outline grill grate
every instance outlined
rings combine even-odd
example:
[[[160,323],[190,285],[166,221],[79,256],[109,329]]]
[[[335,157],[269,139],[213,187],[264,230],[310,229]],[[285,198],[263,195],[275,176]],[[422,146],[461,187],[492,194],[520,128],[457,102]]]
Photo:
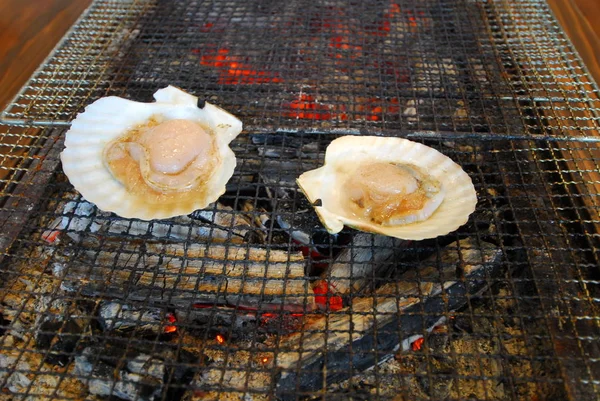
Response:
[[[598,214],[600,203],[597,89],[543,1],[463,1],[289,2],[97,1],[4,112],[0,141],[0,392],[15,399],[237,400],[340,399],[452,400],[595,399],[600,397]],[[247,131],[231,144],[239,164],[220,201],[194,214],[147,223],[102,212],[80,197],[61,171],[59,158],[66,125],[83,107],[98,97],[115,94],[142,101],[168,83],[198,93],[242,118]],[[450,235],[413,243],[349,230],[330,237],[294,183],[298,174],[321,165],[328,142],[339,135],[367,133],[408,137],[434,147],[460,164],[474,181],[480,203],[468,223]]]
[[[162,1],[96,2],[2,115],[4,121],[40,124],[67,124],[85,105],[102,96],[117,95],[147,101],[156,89],[171,84],[203,95],[243,118],[249,130],[270,132],[274,129],[363,132],[370,130],[432,131],[468,135],[567,137],[593,136],[598,127],[597,89],[543,1],[519,3],[459,1],[395,2],[382,1],[361,5],[337,2],[239,3],[231,1],[203,2]],[[539,123],[549,121],[541,133]]]

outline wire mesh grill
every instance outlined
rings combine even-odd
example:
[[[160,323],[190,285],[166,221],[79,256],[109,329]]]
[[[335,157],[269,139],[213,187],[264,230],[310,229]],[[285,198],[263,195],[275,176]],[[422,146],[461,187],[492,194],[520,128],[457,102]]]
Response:
[[[327,237],[318,225],[296,224],[297,189],[278,184],[270,190],[280,192],[269,197],[270,175],[279,183],[308,165],[322,163],[322,152],[316,151],[315,159],[274,152],[308,145],[323,150],[332,135],[273,134],[268,142],[261,135],[236,141],[234,150],[241,161],[226,195],[200,219],[169,219],[150,224],[103,213],[79,197],[59,170],[50,177],[34,208],[21,206],[20,191],[6,192],[2,212],[18,216],[23,233],[6,253],[2,270],[2,386],[13,393],[73,400],[88,392],[128,399],[218,398],[219,394],[262,398],[274,393],[287,400],[301,393],[319,395],[319,378],[327,377],[327,390],[337,396],[385,398],[403,390],[411,400],[441,395],[460,400],[468,390],[472,399],[523,399],[546,395],[562,399],[572,392],[593,396],[597,390],[598,292],[596,213],[584,204],[597,201],[597,193],[579,191],[597,174],[597,145],[583,142],[425,140],[459,162],[474,180],[480,205],[468,224],[450,235],[429,241],[395,244],[394,257],[378,262],[367,276],[346,277],[328,268],[341,261],[340,252],[349,251],[349,264],[361,264],[361,251],[374,248],[373,261],[391,245],[368,233],[366,243],[342,237]],[[266,235],[250,241],[241,222],[216,216],[218,210],[227,216],[258,216]],[[30,128],[26,133],[53,145],[45,157],[29,159],[52,167],[58,160],[52,150],[61,147],[57,131],[46,130],[35,136]],[[304,259],[292,230],[306,229],[315,249]],[[343,294],[319,291],[320,284],[349,281],[356,290]],[[362,367],[396,356],[364,374]],[[434,273],[421,269],[430,262]],[[435,295],[436,284],[445,290]],[[17,185],[31,184],[23,178]]]
[[[275,129],[328,131],[403,130],[447,132],[468,135],[567,137],[590,136],[598,127],[597,89],[543,1],[531,1],[519,3],[462,1],[381,1],[361,5],[347,2],[245,2],[223,1],[211,2],[130,1],[126,2],[97,1],[2,115],[4,121],[43,124],[67,123],[87,104],[101,96],[117,95],[139,100],[150,100],[154,90],[171,84],[202,95],[240,116],[250,130],[271,131]],[[551,122],[542,132],[537,131],[542,120]]]
[[[0,244],[0,390],[13,399],[215,400],[220,399],[342,399],[451,400],[596,399],[600,394],[598,217],[600,185],[596,89],[544,2],[437,2],[259,2],[95,2],[2,116],[15,125],[0,126]],[[239,115],[247,131],[231,145],[239,163],[224,195],[209,207],[186,216],[150,222],[123,218],[98,210],[75,191],[62,172],[58,156],[63,147],[64,128],[40,126],[65,124],[84,106],[102,95],[117,94],[141,101],[168,83],[195,92]],[[404,241],[348,230],[329,236],[294,182],[298,174],[322,165],[326,147],[337,135],[371,133],[408,137],[436,148],[456,161],[472,177],[480,202],[467,224],[451,234],[428,241]]]

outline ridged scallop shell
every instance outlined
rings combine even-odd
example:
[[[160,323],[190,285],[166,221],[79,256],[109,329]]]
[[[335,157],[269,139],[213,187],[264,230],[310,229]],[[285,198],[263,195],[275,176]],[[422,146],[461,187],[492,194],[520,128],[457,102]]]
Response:
[[[85,111],[77,116],[66,135],[65,148],[61,154],[62,168],[73,186],[81,193],[84,198],[104,211],[113,212],[123,217],[150,220],[188,214],[198,209],[202,209],[219,198],[225,191],[225,185],[232,176],[237,160],[228,145],[242,131],[242,123],[237,118],[220,108],[208,103],[201,109],[197,107],[198,98],[174,87],[170,86],[154,93],[155,103],[143,103],[112,96],[99,99],[86,107]],[[157,116],[164,120],[177,119],[184,119],[198,122],[213,134],[221,160],[217,168],[208,181],[204,183],[205,196],[174,203],[160,204],[147,203],[142,197],[132,195],[111,173],[105,166],[103,160],[103,150],[108,143]]]
[[[362,136],[345,136],[332,141],[326,150],[325,163],[323,167],[303,173],[296,181],[311,203],[316,204],[315,209],[324,226],[332,234],[341,231],[344,225],[363,231],[373,232],[403,239],[420,240],[447,234],[455,230],[467,222],[469,216],[475,209],[477,201],[476,193],[471,179],[461,168],[449,158],[438,151],[422,144],[401,138]],[[444,200],[432,215],[426,220],[403,225],[391,226],[384,226],[358,219],[345,213],[339,199],[344,195],[340,189],[345,177],[351,175],[356,165],[366,161],[385,162],[414,165],[443,184],[445,192]]]

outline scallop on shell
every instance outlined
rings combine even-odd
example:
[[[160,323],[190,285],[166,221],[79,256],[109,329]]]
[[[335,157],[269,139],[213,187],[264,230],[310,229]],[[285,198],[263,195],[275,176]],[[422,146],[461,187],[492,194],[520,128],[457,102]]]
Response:
[[[337,233],[346,225],[359,230],[382,234],[403,239],[420,240],[448,234],[467,222],[469,216],[475,209],[477,201],[476,193],[470,177],[452,160],[438,151],[425,145],[401,138],[358,136],[346,136],[336,139],[327,147],[324,166],[304,173],[297,179],[298,185],[313,205],[321,221],[330,233]]]
[[[236,159],[228,144],[243,130],[241,121],[222,109],[206,102],[198,103],[198,98],[174,87],[170,86],[154,93],[155,102],[143,103],[112,96],[99,99],[86,107],[85,111],[77,116],[66,135],[65,148],[61,154],[62,167],[73,186],[88,200],[104,211],[113,212],[123,217],[150,220],[188,214],[213,202],[225,192],[225,185],[232,175],[236,164]]]

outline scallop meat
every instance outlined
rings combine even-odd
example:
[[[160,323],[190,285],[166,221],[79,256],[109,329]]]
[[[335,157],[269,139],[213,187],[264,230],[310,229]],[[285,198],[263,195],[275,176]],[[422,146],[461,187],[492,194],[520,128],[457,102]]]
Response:
[[[91,104],[73,121],[65,139],[65,148],[61,154],[62,167],[69,180],[84,198],[102,210],[112,212],[123,217],[150,220],[188,214],[198,209],[202,209],[219,198],[225,191],[226,184],[232,176],[236,165],[236,157],[228,145],[242,130],[242,122],[226,111],[172,86],[157,91],[154,95],[155,102],[143,103],[112,96],[99,99]]]
[[[459,165],[440,152],[425,145],[402,138],[363,136],[346,136],[336,139],[327,147],[324,166],[304,173],[297,180],[299,187],[313,205],[320,219],[328,231],[333,234],[341,231],[344,225],[363,231],[372,232],[409,240],[420,240],[448,234],[466,223],[470,214],[475,210],[477,199],[472,181]]]

